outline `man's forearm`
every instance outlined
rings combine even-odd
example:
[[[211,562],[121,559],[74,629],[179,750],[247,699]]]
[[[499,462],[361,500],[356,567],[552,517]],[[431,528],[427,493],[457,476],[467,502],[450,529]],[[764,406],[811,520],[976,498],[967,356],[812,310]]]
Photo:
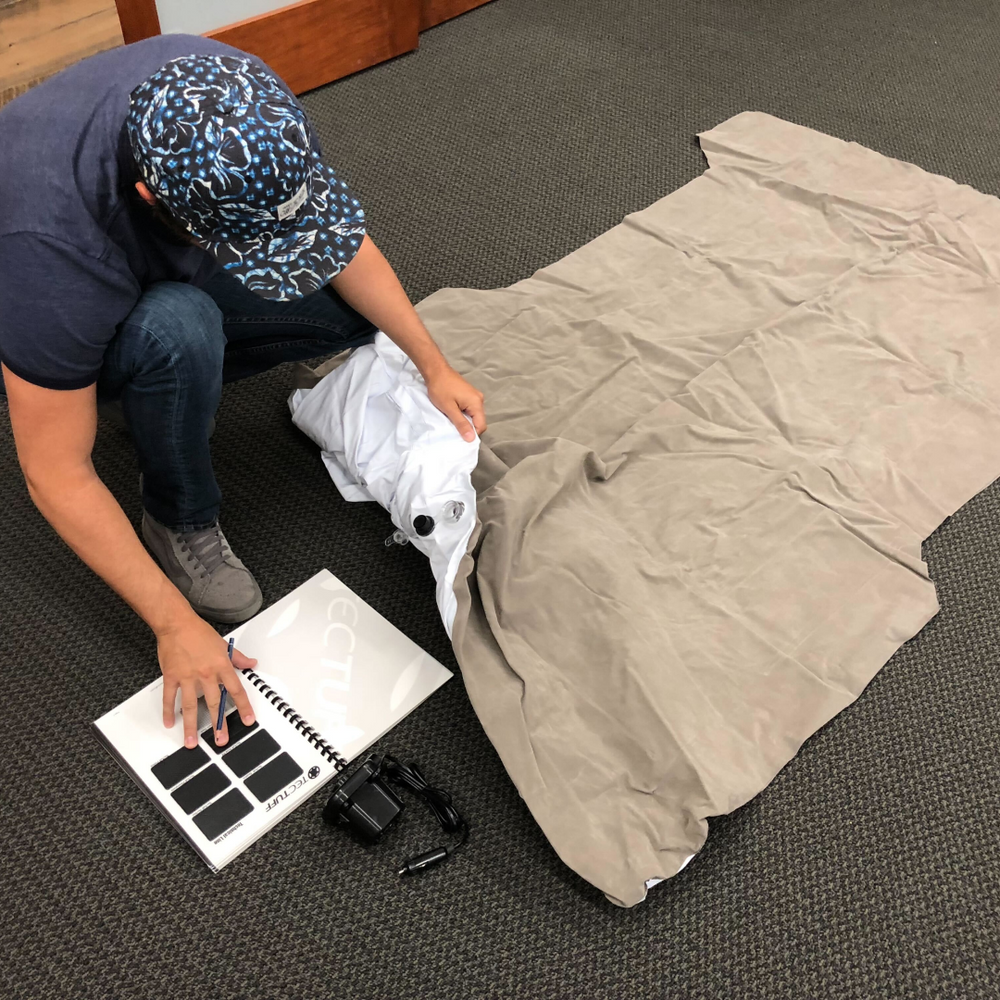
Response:
[[[482,394],[452,369],[424,326],[401,286],[391,267],[371,240],[366,235],[354,259],[332,281],[333,287],[344,300],[380,329],[405,352],[423,376],[431,402],[452,421],[459,433],[469,442],[475,439],[473,428],[481,434],[487,429]]]
[[[28,488],[38,509],[73,551],[133,607],[158,635],[168,632],[195,614],[185,598],[170,582],[146,551],[121,508],[96,473],[83,470],[67,477],[47,476],[40,480],[28,477]]]
[[[423,325],[391,267],[370,238],[366,236],[355,257],[348,266],[331,281],[332,286],[344,300],[392,339],[411,359],[426,380],[438,370],[450,367]]]

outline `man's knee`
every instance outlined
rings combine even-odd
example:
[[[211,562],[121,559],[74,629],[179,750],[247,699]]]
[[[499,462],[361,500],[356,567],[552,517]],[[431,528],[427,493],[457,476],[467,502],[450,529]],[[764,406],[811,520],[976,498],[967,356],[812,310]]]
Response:
[[[226,342],[220,310],[211,297],[202,290],[190,284],[171,282],[161,282],[148,287],[132,311],[121,324],[116,340],[120,360],[136,375],[165,367],[214,377],[221,369]]]

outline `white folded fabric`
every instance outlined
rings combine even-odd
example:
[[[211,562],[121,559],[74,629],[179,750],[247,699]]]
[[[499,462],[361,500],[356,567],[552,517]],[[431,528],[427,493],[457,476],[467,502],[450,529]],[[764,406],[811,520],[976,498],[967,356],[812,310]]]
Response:
[[[475,494],[470,477],[478,459],[479,439],[466,443],[448,418],[431,403],[423,379],[408,357],[381,331],[372,344],[357,349],[343,365],[326,375],[313,389],[297,389],[288,400],[294,423],[322,449],[322,459],[342,496],[349,501],[376,501],[389,511],[393,522],[411,543],[429,558],[436,583],[436,599],[449,637],[457,608],[452,586],[475,524]],[[433,530],[420,536],[413,523],[421,516],[433,518]]]

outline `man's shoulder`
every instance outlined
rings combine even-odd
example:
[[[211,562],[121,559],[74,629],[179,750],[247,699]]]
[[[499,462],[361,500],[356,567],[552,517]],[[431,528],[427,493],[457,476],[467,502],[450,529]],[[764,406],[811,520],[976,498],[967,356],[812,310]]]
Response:
[[[90,244],[86,241],[78,239],[66,239],[65,235],[37,230],[6,228],[0,227],[0,269],[9,277],[18,273],[26,280],[42,275],[51,282],[55,271],[68,272],[86,272],[95,276],[110,270],[116,270],[115,262],[108,259],[111,246],[107,241],[96,241]]]
[[[130,91],[168,61],[188,53],[231,53],[238,50],[199,36],[163,35],[104,52],[82,61],[52,77],[0,109],[0,232],[33,231],[43,235],[56,234],[73,242],[85,253],[98,256],[107,250],[106,231],[122,197],[121,144]]]

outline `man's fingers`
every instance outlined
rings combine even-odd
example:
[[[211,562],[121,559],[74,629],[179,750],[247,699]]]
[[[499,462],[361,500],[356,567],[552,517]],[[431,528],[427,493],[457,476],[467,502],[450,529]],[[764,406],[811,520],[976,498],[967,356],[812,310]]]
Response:
[[[188,682],[182,689],[182,699],[181,704],[185,737],[185,747],[192,748],[197,745],[197,694],[194,682]]]
[[[166,728],[172,728],[175,721],[175,709],[176,695],[179,685],[175,680],[171,680],[165,679],[163,690],[163,723]]]
[[[225,691],[227,708],[230,693],[246,724],[253,724],[254,713],[238,677],[237,668],[244,670],[254,667],[257,661],[233,649],[232,663],[226,653],[226,643],[211,627],[199,621],[193,626],[159,637],[158,651],[164,678],[163,703],[162,707],[164,725],[170,727],[176,723],[176,701],[179,690],[183,719],[184,745],[189,748],[197,747],[199,738],[199,696],[204,697],[216,743],[219,747],[228,744],[230,734],[224,711],[220,727],[216,728]]]
[[[452,422],[463,438],[467,441],[472,441],[475,436],[472,428],[464,412],[460,407],[456,401],[446,405],[447,406],[440,407],[442,411]]]
[[[235,670],[227,673],[222,679],[229,695],[237,707],[241,718],[246,725],[253,725],[255,717],[248,698]],[[256,664],[256,660],[249,660],[245,656],[244,659],[252,664]],[[234,650],[234,664],[237,655]]]
[[[237,670],[244,670],[251,669],[257,665],[257,659],[248,657],[235,648],[233,652],[232,663]]]
[[[443,411],[452,422],[463,438],[468,441],[473,440],[474,434],[464,413],[456,402],[447,406]]]
[[[221,692],[219,686],[207,681],[203,686],[205,693],[205,702],[208,709],[216,745],[224,745],[228,739],[228,733],[225,719],[221,730],[216,730],[216,726],[221,698]]]
[[[483,397],[480,393],[477,398],[470,403],[465,409],[466,414],[471,418],[475,427],[477,433],[481,435],[485,432],[487,425],[483,401]]]

